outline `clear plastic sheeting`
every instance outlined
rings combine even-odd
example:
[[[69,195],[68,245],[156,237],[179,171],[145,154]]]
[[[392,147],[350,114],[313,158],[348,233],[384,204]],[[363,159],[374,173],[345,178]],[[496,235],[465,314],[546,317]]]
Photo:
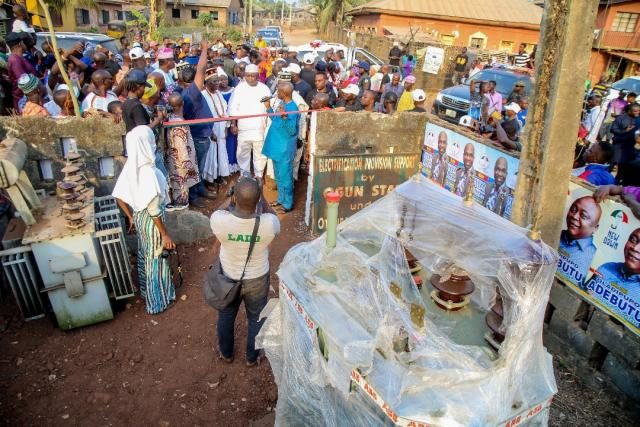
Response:
[[[461,199],[418,175],[375,203],[339,224],[336,248],[326,248],[324,235],[311,242],[297,245],[288,252],[278,272],[281,281],[279,302],[269,315],[258,338],[258,345],[266,350],[279,388],[276,426],[356,426],[397,425],[472,426],[505,425],[517,418],[519,425],[547,425],[549,399],[556,393],[551,357],[542,346],[543,319],[557,260],[556,252],[544,244],[527,238],[527,231],[477,205],[466,206]],[[455,312],[440,308],[431,300],[431,275],[441,275],[440,282],[465,271],[475,285],[469,305]],[[484,319],[500,297],[502,304],[502,344],[495,351],[485,337],[491,333]],[[419,291],[411,275],[406,249],[419,261],[424,286]]]

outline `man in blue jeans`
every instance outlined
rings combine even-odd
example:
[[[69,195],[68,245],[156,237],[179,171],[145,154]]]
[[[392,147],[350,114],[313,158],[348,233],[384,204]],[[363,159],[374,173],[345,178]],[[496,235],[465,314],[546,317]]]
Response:
[[[195,70],[191,67],[186,67],[180,72],[179,79],[179,83],[183,89],[182,93],[185,98],[188,98],[193,106],[194,118],[199,119],[213,118],[213,115],[202,93],[207,63],[207,58],[208,44],[206,40],[201,42],[201,53]],[[198,166],[201,175],[201,179],[199,183],[189,189],[189,205],[199,208],[205,207],[198,199],[201,197],[212,199],[216,198],[217,194],[206,189],[202,175],[204,169],[206,157],[212,141],[213,136],[213,125],[210,123],[201,125],[194,125],[190,127],[195,149]]]
[[[233,363],[234,337],[234,324],[240,305],[244,301],[248,324],[248,331],[246,353],[246,364],[250,367],[260,363],[261,355],[255,348],[255,338],[264,322],[259,321],[259,315],[267,303],[270,284],[269,245],[280,232],[280,222],[264,198],[256,179],[243,177],[236,183],[229,210],[217,210],[212,214],[210,222],[213,233],[221,244],[219,257],[222,271],[227,278],[237,281],[243,278],[240,293],[230,305],[219,311],[217,329],[220,358],[227,363]],[[254,248],[247,262],[248,253],[257,215],[260,215],[260,223],[256,234]]]

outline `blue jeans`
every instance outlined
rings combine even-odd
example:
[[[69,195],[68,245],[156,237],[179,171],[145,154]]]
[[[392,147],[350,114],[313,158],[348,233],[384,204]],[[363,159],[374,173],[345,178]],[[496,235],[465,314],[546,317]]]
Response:
[[[206,194],[206,190],[202,176],[202,171],[204,170],[206,157],[210,146],[210,138],[197,138],[193,137],[194,144],[199,173],[200,175],[200,182],[197,184],[189,188],[189,201],[192,202],[196,200],[200,196]]]
[[[259,321],[259,315],[266,305],[268,299],[268,295],[270,284],[270,276],[268,272],[267,274],[259,278],[243,280],[243,285],[238,296],[229,306],[224,309],[219,311],[217,326],[218,342],[220,351],[225,358],[230,358],[233,356],[234,342],[234,327],[235,321],[241,302],[244,301],[248,324],[248,331],[246,351],[246,358],[247,362],[255,362],[259,354],[255,347],[255,339],[262,325],[263,321]]]

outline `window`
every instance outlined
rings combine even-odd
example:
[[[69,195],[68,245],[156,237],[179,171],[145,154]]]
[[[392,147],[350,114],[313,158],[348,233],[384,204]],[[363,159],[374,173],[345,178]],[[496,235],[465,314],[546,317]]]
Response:
[[[483,48],[484,44],[484,39],[482,38],[471,38],[470,43],[470,47],[475,49],[479,49]]]
[[[623,32],[635,32],[636,25],[640,14],[636,13],[621,12],[617,12],[611,28],[612,31]]]
[[[172,18],[179,19],[181,17],[180,13],[180,9],[173,8],[172,11]]]
[[[191,12],[191,18],[194,19],[198,19],[199,14],[199,10],[192,9]]]
[[[110,19],[109,12],[108,10],[102,10],[101,13],[101,23],[107,25]]]
[[[515,42],[513,41],[508,41],[504,40],[500,42],[499,50],[503,51],[512,52]]]
[[[218,11],[211,11],[210,13],[212,20],[217,21],[218,21],[219,17],[218,19]]]
[[[80,9],[76,8],[75,10],[76,24],[79,25],[88,25],[91,23],[90,20],[89,10],[85,9]]]
[[[54,27],[59,27],[63,25],[63,22],[62,17],[60,12],[55,9],[51,7],[49,7],[49,11],[51,16],[52,22]]]
[[[124,15],[123,11],[119,10],[117,10],[116,13],[116,19],[118,20],[122,20],[124,19]]]

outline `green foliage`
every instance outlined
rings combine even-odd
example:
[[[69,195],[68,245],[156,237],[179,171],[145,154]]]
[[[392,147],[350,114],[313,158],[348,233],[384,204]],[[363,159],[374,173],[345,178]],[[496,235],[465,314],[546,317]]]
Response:
[[[345,22],[345,13],[352,8],[364,3],[368,0],[311,0],[310,3],[316,9],[316,25],[320,32],[324,32],[327,28],[330,22],[334,22],[338,25],[343,25]]]
[[[87,7],[93,9],[97,9],[98,7],[96,0],[44,0],[45,3],[50,6],[55,10],[59,12],[63,10],[67,6],[82,6]]]
[[[218,23],[217,21],[213,19],[213,15],[210,13],[200,13],[198,17],[197,21],[200,26],[206,27],[208,33],[211,29],[218,27]]]

